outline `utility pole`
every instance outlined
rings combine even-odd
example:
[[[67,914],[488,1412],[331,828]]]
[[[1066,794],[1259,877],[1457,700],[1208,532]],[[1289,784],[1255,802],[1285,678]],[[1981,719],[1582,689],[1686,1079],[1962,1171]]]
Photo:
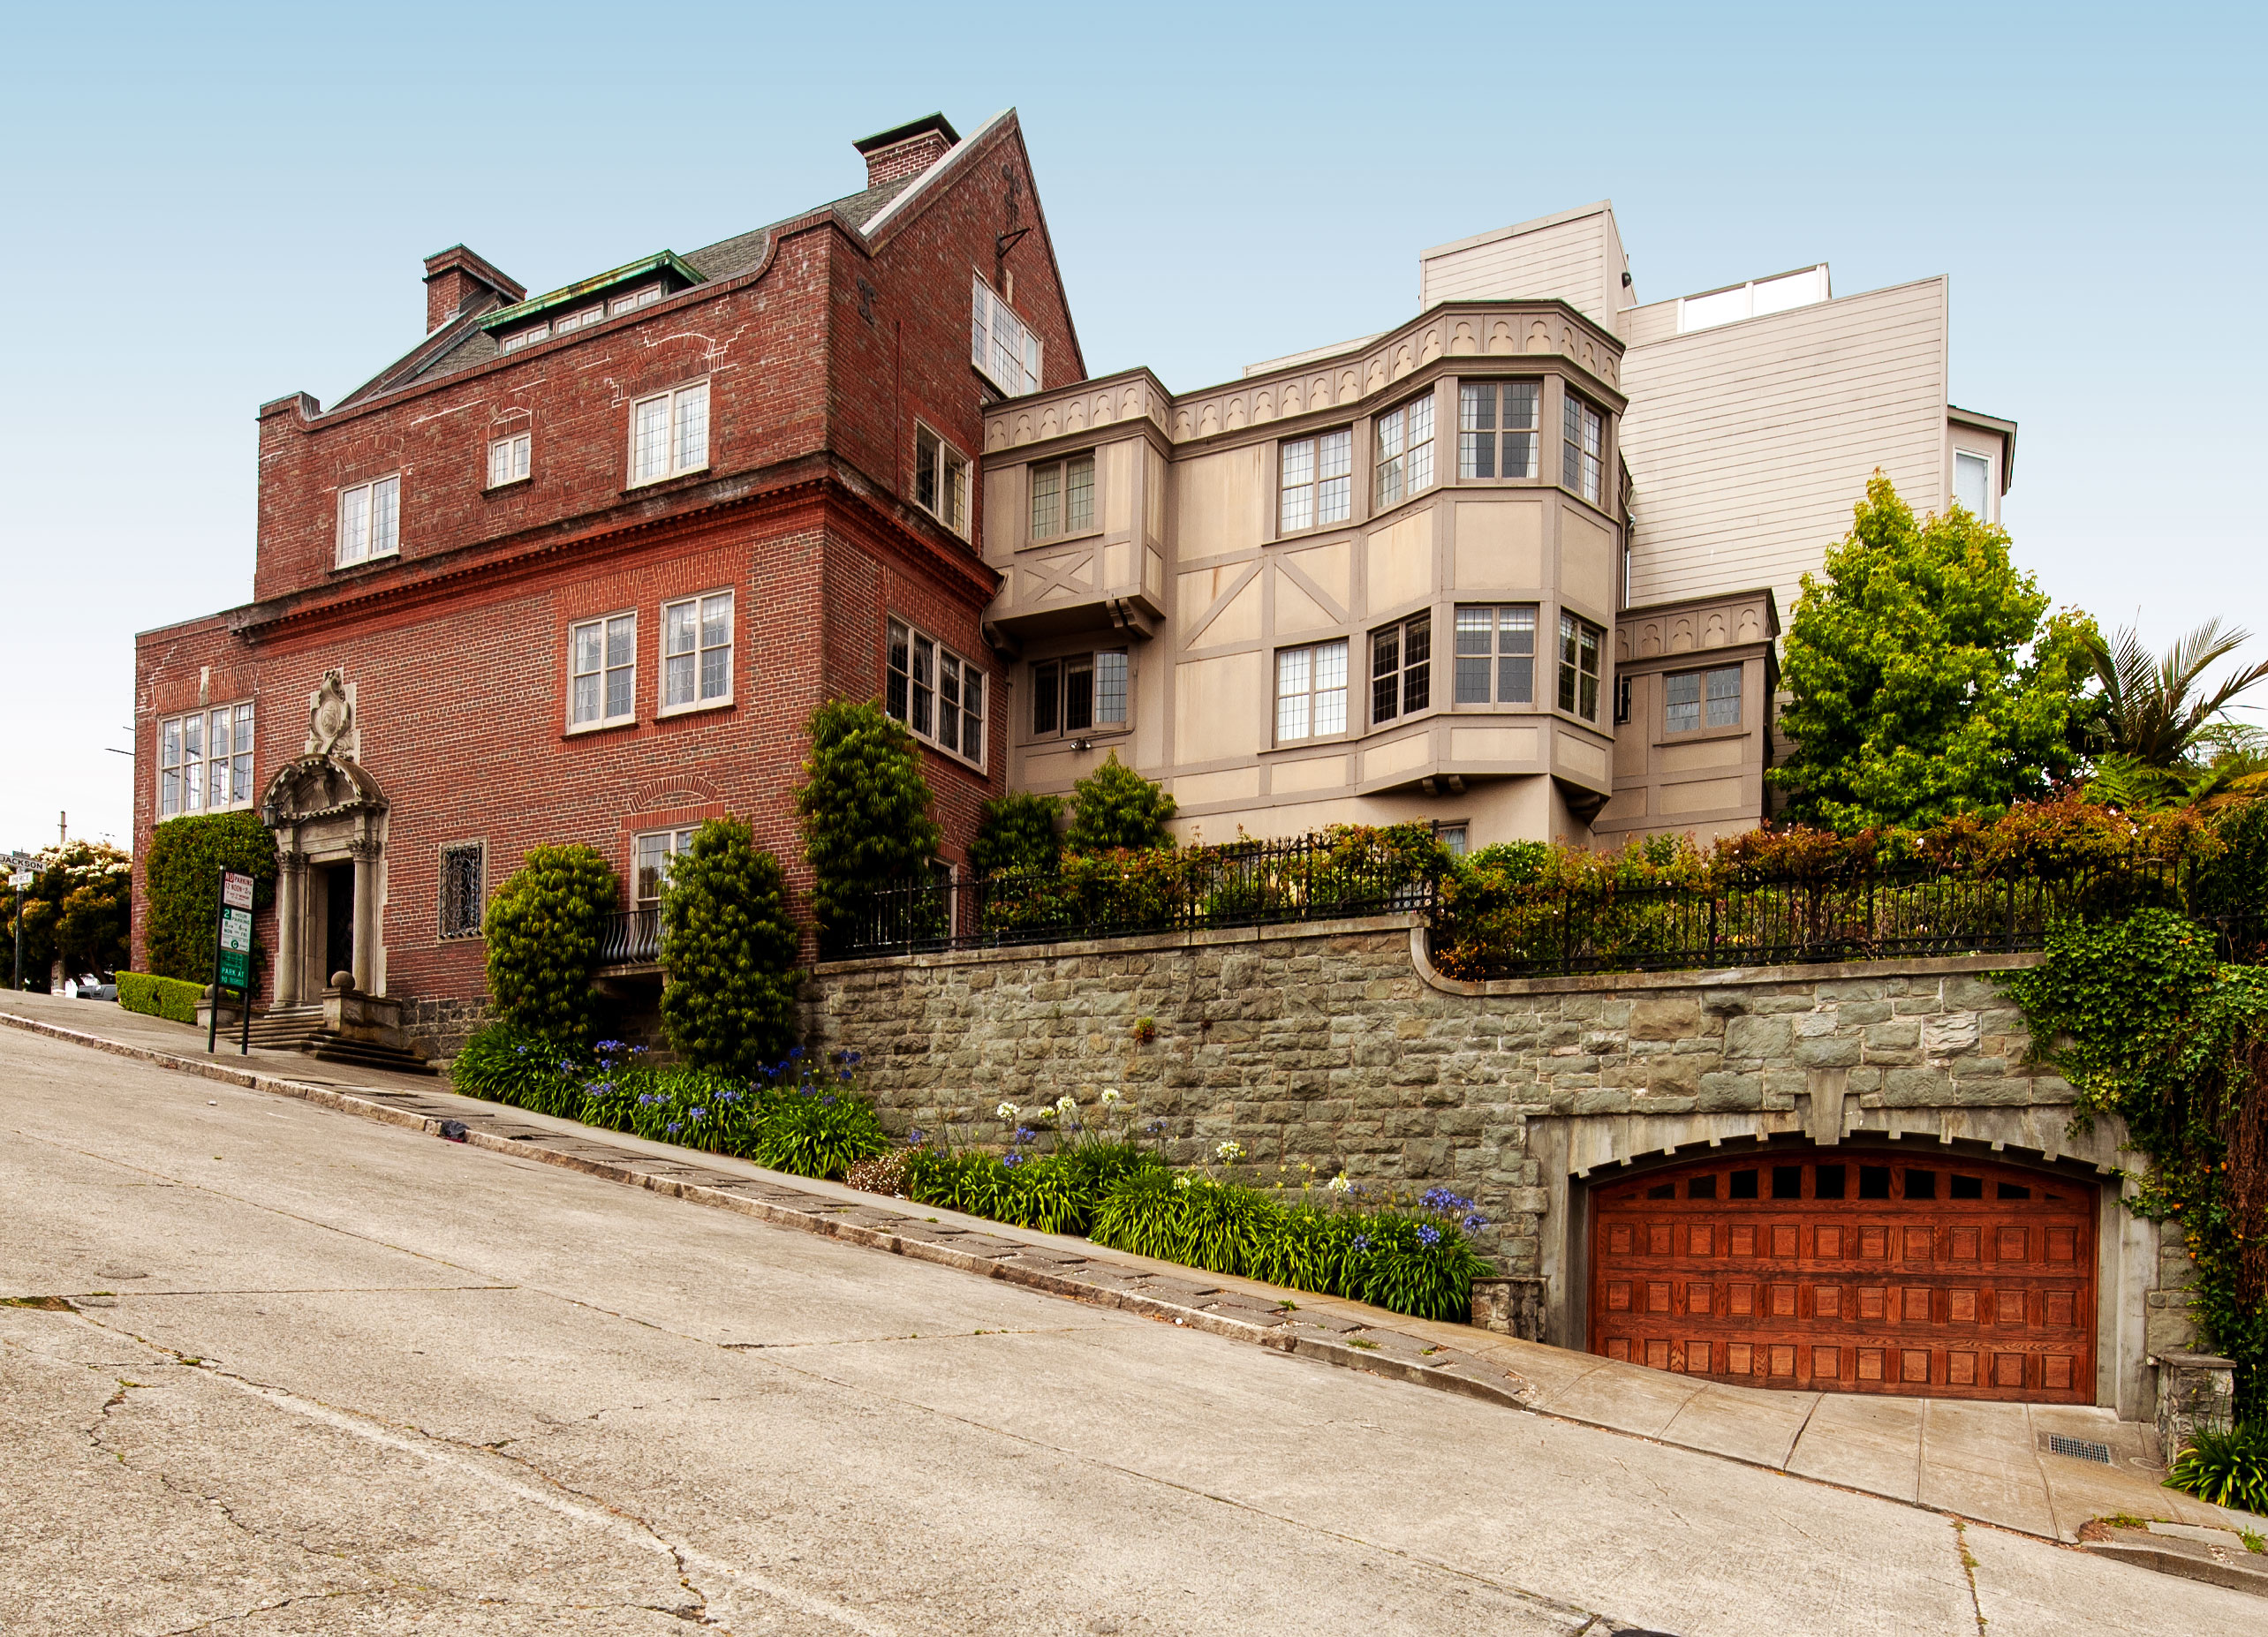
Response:
[[[67,811],[59,811],[58,818],[58,847],[67,844]]]

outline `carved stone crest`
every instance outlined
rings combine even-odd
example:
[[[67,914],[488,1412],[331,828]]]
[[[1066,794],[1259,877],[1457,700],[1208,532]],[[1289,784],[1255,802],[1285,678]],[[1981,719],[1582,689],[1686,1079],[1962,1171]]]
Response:
[[[302,754],[310,757],[339,757],[352,760],[355,752],[354,716],[353,706],[339,669],[328,670],[321,685],[310,698],[310,727]]]

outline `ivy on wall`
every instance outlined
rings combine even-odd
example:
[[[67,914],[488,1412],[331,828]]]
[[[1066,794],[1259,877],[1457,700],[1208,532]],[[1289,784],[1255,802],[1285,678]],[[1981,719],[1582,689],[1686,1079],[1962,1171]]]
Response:
[[[2178,1222],[2196,1269],[2193,1296],[2206,1339],[2236,1363],[2237,1415],[2257,1422],[2268,1405],[2268,969],[2218,962],[2214,932],[2170,909],[2145,909],[2116,922],[2061,924],[2051,931],[2045,963],[2005,979],[2046,1060],[2074,1086],[2083,1121],[2102,1113],[2125,1120],[2131,1147],[2151,1161],[2125,1205],[2145,1219]]]
[[[152,974],[200,984],[211,982],[219,895],[219,874],[223,868],[253,877],[257,910],[273,904],[279,863],[274,836],[253,811],[235,811],[170,818],[155,827],[148,848],[145,936],[147,965]],[[255,961],[264,966],[264,951],[255,951]]]

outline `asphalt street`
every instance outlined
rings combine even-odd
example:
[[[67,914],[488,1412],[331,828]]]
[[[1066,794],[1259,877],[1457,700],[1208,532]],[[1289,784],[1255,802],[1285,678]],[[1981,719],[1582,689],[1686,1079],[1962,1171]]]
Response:
[[[0,1603],[6,1633],[2257,1633],[2268,1620],[2259,1600],[1767,1470],[1282,1355],[12,1031],[0,1039]]]

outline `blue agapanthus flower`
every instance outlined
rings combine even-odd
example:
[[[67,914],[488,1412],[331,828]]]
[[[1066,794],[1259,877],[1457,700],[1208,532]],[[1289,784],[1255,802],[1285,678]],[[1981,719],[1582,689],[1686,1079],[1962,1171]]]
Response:
[[[1421,1197],[1421,1203],[1426,1209],[1445,1214],[1472,1211],[1474,1202],[1470,1199],[1461,1196],[1444,1187],[1436,1187],[1426,1191]]]
[[[1357,1234],[1352,1241],[1352,1248],[1357,1252],[1367,1251],[1370,1248],[1370,1241],[1367,1235]]]
[[[1478,1232],[1488,1226],[1487,1218],[1476,1211],[1468,1214],[1463,1218],[1461,1225],[1466,1232]]]
[[[1002,1157],[1002,1163],[1004,1167],[1012,1169],[1024,1163],[1028,1157],[1019,1151],[1012,1150]]]
[[[919,1128],[911,1128],[906,1133],[905,1141],[909,1146],[919,1146],[925,1140],[925,1135]]]
[[[836,1105],[838,1099],[833,1095],[823,1096],[820,1100],[822,1107],[831,1107]]]
[[[1429,1248],[1438,1246],[1441,1237],[1440,1230],[1430,1225],[1420,1226],[1418,1231],[1418,1237],[1423,1244]]]
[[[675,1135],[682,1130],[682,1123],[673,1121],[667,1124],[666,1130],[669,1135]]]

